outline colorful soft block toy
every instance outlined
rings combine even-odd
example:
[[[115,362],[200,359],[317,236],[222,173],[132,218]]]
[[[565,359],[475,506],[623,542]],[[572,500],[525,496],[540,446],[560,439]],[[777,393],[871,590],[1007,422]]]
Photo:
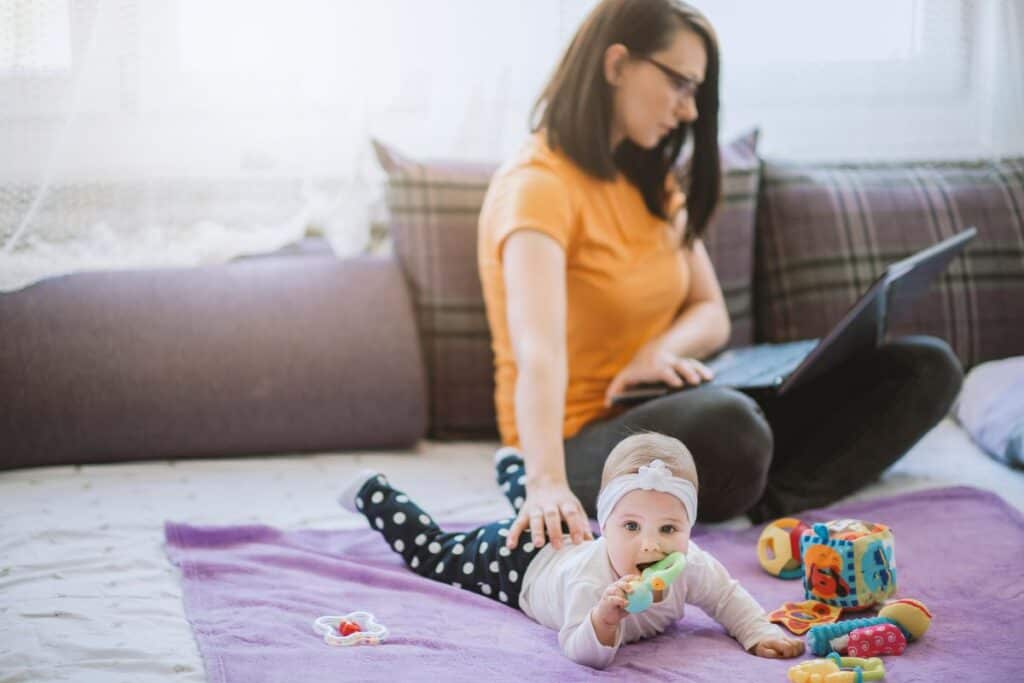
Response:
[[[883,601],[897,591],[893,533],[887,526],[858,520],[843,519],[815,525],[800,536],[800,554],[803,565],[803,580],[806,597],[847,610],[861,610]]]

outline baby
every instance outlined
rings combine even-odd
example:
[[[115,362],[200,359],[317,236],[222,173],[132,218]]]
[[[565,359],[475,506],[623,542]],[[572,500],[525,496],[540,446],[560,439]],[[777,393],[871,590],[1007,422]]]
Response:
[[[795,657],[804,651],[804,641],[787,637],[767,619],[764,611],[719,562],[688,538],[697,507],[697,475],[692,455],[679,440],[658,434],[644,433],[627,437],[612,450],[605,463],[597,508],[602,537],[555,549],[550,543],[539,549],[528,541],[510,550],[505,542],[512,519],[506,519],[462,533],[446,533],[406,495],[390,487],[383,476],[370,471],[356,478],[340,498],[344,508],[362,513],[415,573],[478,593],[520,609],[538,623],[557,630],[563,653],[574,661],[597,668],[608,667],[621,645],[655,635],[683,616],[685,603],[694,604],[720,623],[749,651],[763,657]],[[647,610],[631,614],[625,611],[630,584],[645,568],[676,551],[686,554],[686,569],[677,581],[666,587]],[[525,499],[525,466],[517,452],[506,448],[496,454],[498,482],[515,508]]]

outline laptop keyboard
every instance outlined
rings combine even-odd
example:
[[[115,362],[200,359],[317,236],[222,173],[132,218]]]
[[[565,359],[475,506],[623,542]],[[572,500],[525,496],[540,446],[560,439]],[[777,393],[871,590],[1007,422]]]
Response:
[[[749,389],[777,386],[790,374],[817,345],[819,340],[813,339],[781,344],[766,344],[729,350],[722,353],[706,364],[714,371],[715,377],[709,384],[734,388]],[[680,388],[671,388],[660,382],[635,384],[613,397],[613,403],[621,405],[631,405],[677,391],[693,388],[691,384]]]
[[[816,339],[778,344],[766,344],[725,351],[708,364],[716,375],[712,383],[722,386],[741,387],[772,386],[778,384],[795,369],[818,343]]]

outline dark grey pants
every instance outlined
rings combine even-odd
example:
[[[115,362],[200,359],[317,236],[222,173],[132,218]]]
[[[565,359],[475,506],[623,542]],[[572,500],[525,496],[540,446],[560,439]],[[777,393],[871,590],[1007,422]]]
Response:
[[[615,444],[630,433],[653,431],[677,437],[690,448],[697,465],[700,487],[699,520],[719,521],[744,513],[757,522],[828,504],[871,483],[948,413],[962,382],[962,367],[946,343],[936,338],[917,336],[891,341],[780,397],[772,395],[751,395],[708,385],[648,401],[606,421],[591,423],[565,442],[567,472],[571,488],[593,517],[605,458]]]

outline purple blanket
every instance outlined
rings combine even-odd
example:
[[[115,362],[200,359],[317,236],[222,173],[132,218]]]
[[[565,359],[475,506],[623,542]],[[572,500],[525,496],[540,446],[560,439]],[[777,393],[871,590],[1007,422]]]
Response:
[[[167,523],[167,553],[183,574],[185,607],[212,682],[299,681],[444,680],[448,681],[565,680],[621,677],[629,680],[744,681],[785,681],[788,667],[801,660],[768,660],[751,656],[695,607],[673,627],[657,637],[623,647],[610,669],[598,671],[574,664],[561,655],[555,632],[535,624],[521,613],[497,602],[412,574],[374,531],[283,531],[264,526],[198,527]],[[1024,680],[1024,516],[992,494],[969,488],[949,488],[807,512],[800,517],[807,523],[851,516],[890,525],[895,532],[899,596],[922,599],[935,616],[930,631],[899,657],[886,657],[887,681]],[[775,579],[761,571],[754,551],[760,528],[736,532],[698,529],[693,534],[702,547],[716,555],[768,610],[802,597],[800,582]],[[379,646],[330,647],[311,630],[315,617],[367,610],[390,629],[391,636]]]

